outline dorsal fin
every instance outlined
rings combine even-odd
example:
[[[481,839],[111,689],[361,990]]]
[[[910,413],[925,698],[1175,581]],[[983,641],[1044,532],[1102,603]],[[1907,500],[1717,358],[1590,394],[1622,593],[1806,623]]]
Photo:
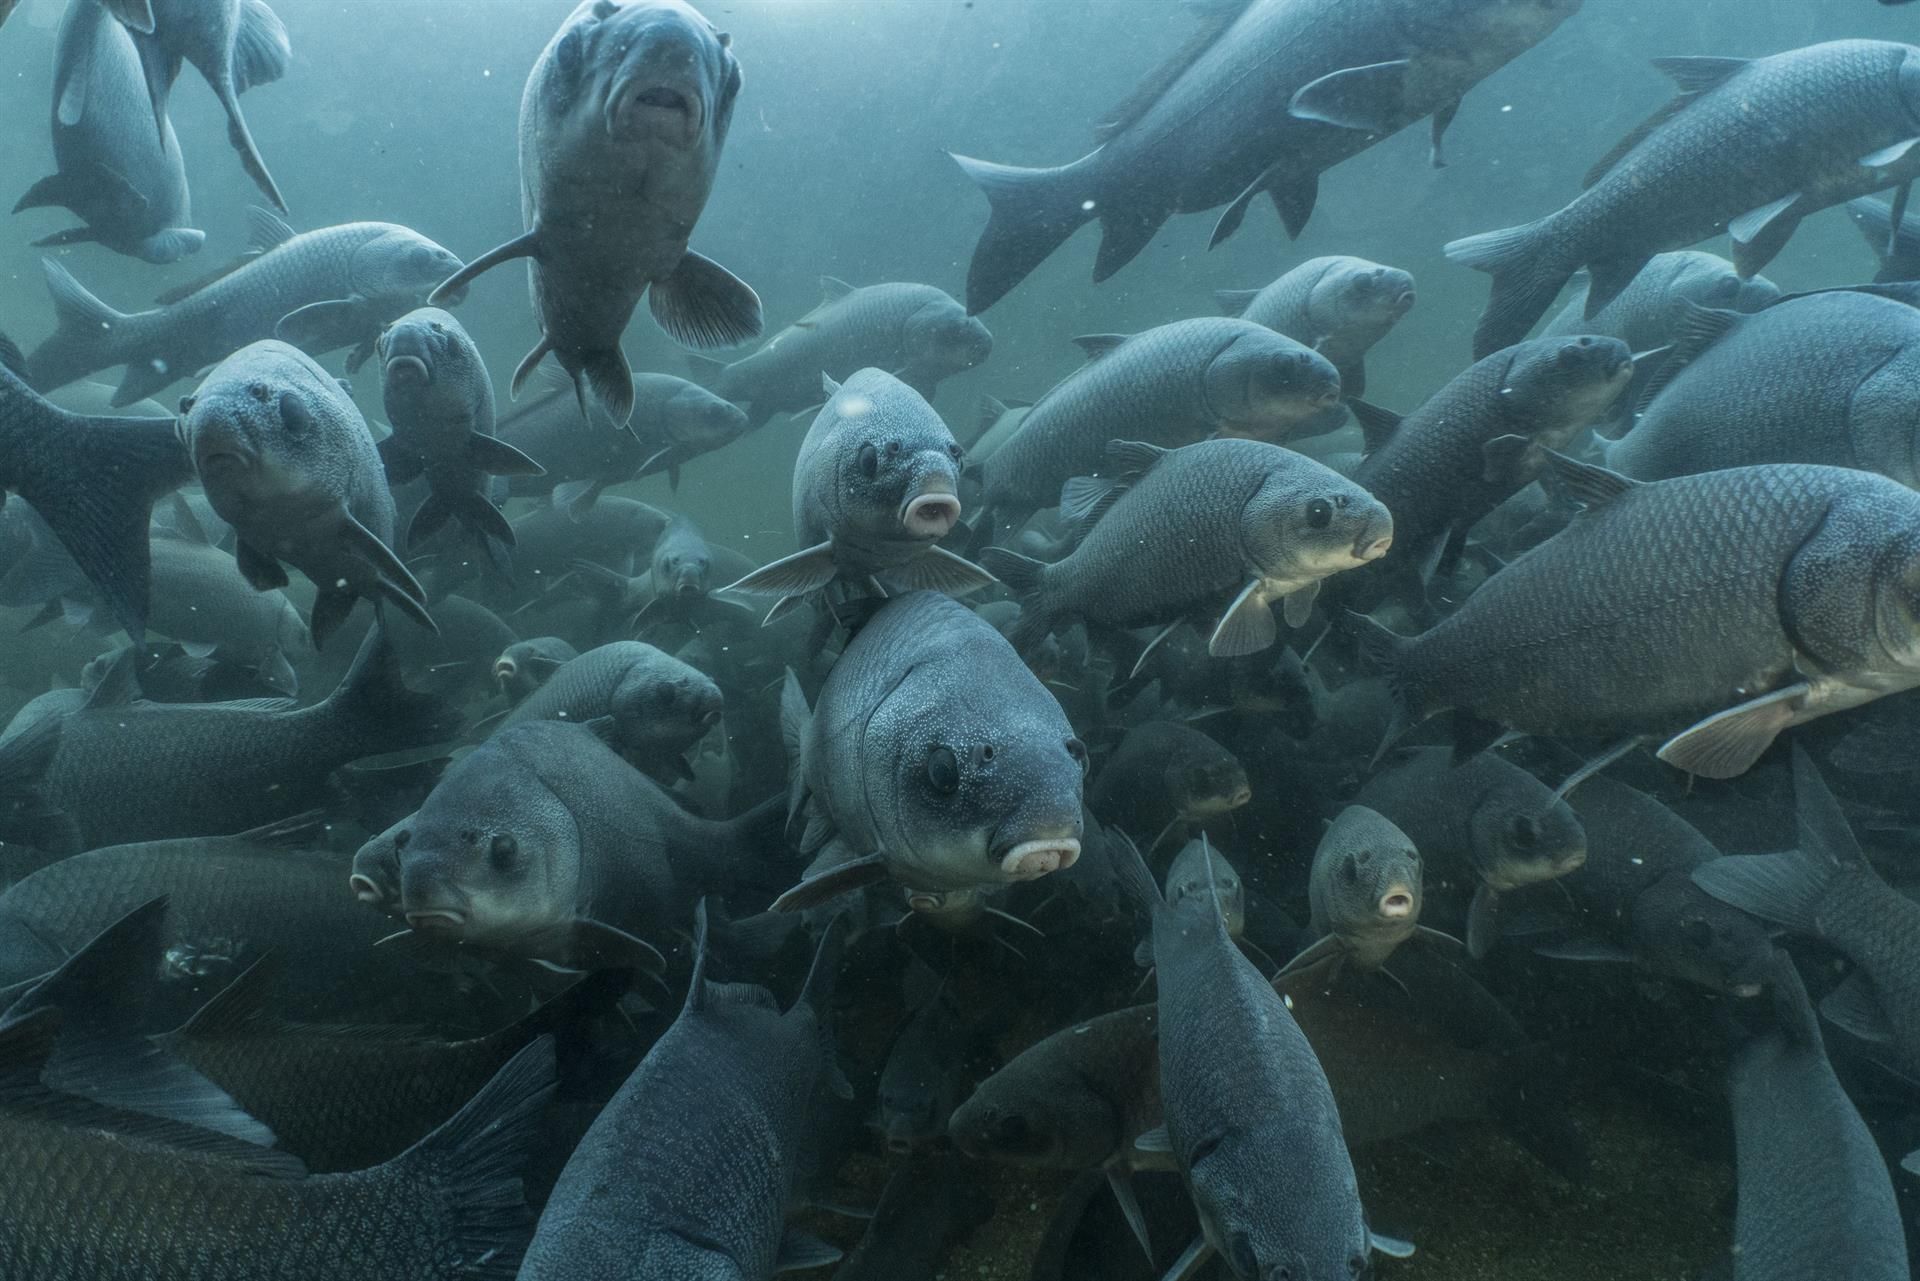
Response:
[[[1070,341],[1081,348],[1090,362],[1106,355],[1128,340],[1133,335],[1104,333],[1074,336]]]
[[[1403,416],[1384,408],[1356,398],[1349,398],[1346,402],[1363,434],[1364,453],[1370,454],[1379,450],[1391,440],[1403,421]]]
[[[855,286],[839,278],[824,274],[819,277],[823,304],[834,302],[854,292]]]
[[[269,997],[284,967],[278,952],[267,952],[216,994],[181,1026],[174,1035],[191,1039],[233,1035],[240,1032],[270,1032],[279,1026],[279,1021],[268,1014]]]
[[[1184,6],[1200,18],[1199,25],[1179,47],[1143,78],[1129,94],[1103,115],[1093,130],[1095,142],[1105,143],[1125,130],[1149,110],[1221,36],[1248,6],[1251,0],[1195,0]]]
[[[89,697],[84,710],[130,705],[143,700],[144,694],[139,684],[136,666],[139,653],[137,647],[129,646],[119,651],[108,665]]]
[[[1671,78],[1682,93],[1693,94],[1703,93],[1719,85],[1749,65],[1752,60],[1743,58],[1712,56],[1668,56],[1651,59],[1653,66]]]
[[[273,212],[261,206],[249,205],[246,211],[249,251],[256,253],[264,253],[276,248],[294,238],[298,234],[286,221]]]
[[[1556,476],[1567,496],[1591,510],[1603,506],[1644,483],[1599,466],[1578,461],[1549,449],[1546,453],[1549,468]]]

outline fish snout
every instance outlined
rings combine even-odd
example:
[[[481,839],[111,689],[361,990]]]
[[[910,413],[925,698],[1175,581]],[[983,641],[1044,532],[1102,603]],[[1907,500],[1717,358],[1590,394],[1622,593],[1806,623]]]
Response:
[[[448,908],[429,908],[406,911],[405,918],[409,927],[417,932],[451,934],[459,932],[466,924],[466,915]]]
[[[350,877],[350,888],[356,899],[362,903],[377,904],[384,902],[386,896],[372,878],[360,872],[355,872]]]
[[[433,382],[432,369],[421,356],[410,354],[399,354],[389,357],[384,366],[384,378],[390,383],[401,385],[426,386]]]
[[[1396,885],[1389,888],[1388,892],[1381,897],[1378,904],[1378,910],[1381,917],[1392,920],[1407,919],[1413,915],[1415,903],[1411,890],[1403,885]]]
[[[931,480],[923,485],[919,492],[910,497],[901,509],[900,518],[908,533],[917,538],[936,539],[944,537],[958,523],[962,510],[961,502],[949,483],[942,480]]]
[[[616,85],[606,98],[605,121],[609,135],[654,138],[680,148],[691,147],[701,136],[706,120],[705,95],[697,88],[688,72],[645,66]],[[643,61],[655,63],[669,61],[663,49],[651,52]]]
[[[1000,857],[1001,870],[1008,879],[1016,881],[1032,880],[1072,866],[1078,860],[1081,844],[1076,837],[1044,837],[1022,841],[1006,850]]]
[[[1393,534],[1390,527],[1383,533],[1371,527],[1361,533],[1354,545],[1353,554],[1357,561],[1364,563],[1380,559],[1390,550],[1393,542]]]
[[[517,675],[519,670],[517,662],[510,657],[502,656],[493,665],[492,674],[495,681],[503,686],[512,681]]]

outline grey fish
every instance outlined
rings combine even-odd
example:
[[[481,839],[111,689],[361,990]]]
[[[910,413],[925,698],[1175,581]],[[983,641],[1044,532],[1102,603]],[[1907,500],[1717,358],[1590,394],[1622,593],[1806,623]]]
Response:
[[[545,683],[559,667],[578,656],[578,652],[570,643],[559,637],[543,636],[517,641],[504,649],[494,663],[492,674],[502,693],[514,704],[519,703]]]
[[[1419,923],[1423,897],[1423,867],[1419,851],[1403,831],[1383,815],[1362,805],[1349,805],[1335,817],[1316,848],[1309,875],[1311,927],[1319,941],[1288,963],[1287,970],[1304,969],[1335,958],[1360,970],[1376,970],[1385,964],[1399,946],[1421,932],[1436,933]]]
[[[1425,599],[1414,587],[1429,566],[1450,570],[1473,525],[1543,472],[1547,451],[1563,449],[1605,413],[1632,378],[1632,354],[1619,339],[1585,336],[1531,340],[1491,354],[1464,370],[1404,419],[1371,406],[1354,405],[1370,447],[1353,480],[1386,505],[1394,520],[1394,547],[1373,573],[1416,602]]]
[[[1773,981],[1776,1026],[1736,1048],[1728,1068],[1728,1088],[1735,1136],[1737,1201],[1735,1211],[1732,1276],[1738,1281],[1782,1281],[1809,1276],[1838,1275],[1868,1281],[1902,1281],[1910,1276],[1902,1215],[1879,1147],[1830,1066],[1815,1017],[1799,975],[1785,955],[1778,953]]]
[[[725,888],[727,881],[778,878],[780,807],[771,801],[734,820],[715,822],[691,814],[582,725],[530,720],[503,730],[451,765],[411,821],[371,843],[397,850],[401,901],[393,905],[413,929],[433,936],[545,959],[590,961],[660,971],[659,955],[636,936],[682,925],[700,893]],[[365,902],[383,899],[382,878],[361,870],[350,883]],[[384,861],[378,848],[368,861]]]
[[[1480,752],[1457,763],[1444,748],[1415,748],[1367,781],[1353,798],[1353,804],[1375,810],[1407,835],[1428,865],[1451,866],[1472,874],[1474,888],[1467,921],[1467,944],[1473,956],[1484,956],[1498,938],[1496,914],[1501,893],[1564,876],[1580,866],[1586,857],[1586,835],[1571,808],[1535,777],[1493,752]]]
[[[1415,292],[1413,276],[1402,270],[1347,255],[1307,259],[1258,291],[1216,290],[1214,297],[1224,314],[1262,324],[1312,348],[1331,361],[1339,373],[1343,397],[1359,397],[1366,393],[1365,354],[1414,306]],[[1334,414],[1326,430],[1339,426],[1345,416]]]
[[[1821,1003],[1821,1010],[1836,1022],[1872,1041],[1890,1042],[1903,1072],[1920,1068],[1920,906],[1887,884],[1866,859],[1839,806],[1805,750],[1795,748],[1794,763],[1798,848],[1777,854],[1729,856],[1693,868],[1693,881],[1714,897],[1768,921],[1823,939],[1859,967],[1855,976]]]
[[[876,1127],[888,1151],[898,1154],[910,1153],[946,1136],[949,1118],[965,1087],[964,1071],[972,1035],[965,1018],[943,991],[937,993],[909,1015],[891,1044],[878,1079],[876,1097]]]
[[[1477,739],[1492,722],[1530,734],[1632,738],[1671,735],[1658,754],[1671,765],[1707,777],[1737,777],[1789,726],[1920,684],[1920,631],[1911,588],[1920,547],[1920,495],[1884,477],[1854,470],[1794,464],[1753,466],[1646,483],[1556,457],[1561,484],[1588,508],[1563,531],[1493,576],[1452,615],[1415,640],[1375,628],[1362,641],[1390,674],[1401,727],[1453,707],[1458,731]]]
[[[1894,228],[1891,207],[1886,203],[1867,196],[1847,202],[1847,211],[1875,254],[1879,265],[1874,278],[1875,283],[1903,282],[1920,279],[1920,215],[1903,213],[1898,230]]]
[[[1473,340],[1476,356],[1523,339],[1578,267],[1590,272],[1585,315],[1591,317],[1623,290],[1655,254],[1684,247],[1726,229],[1732,236],[1736,269],[1743,279],[1763,269],[1786,243],[1802,218],[1822,209],[1920,176],[1920,48],[1886,41],[1841,39],[1755,59],[1688,57],[1654,59],[1682,92],[1620,142],[1588,172],[1585,191],[1563,208],[1535,222],[1454,241],[1445,247],[1449,260],[1493,274],[1492,293]]]
[[[744,341],[761,331],[761,304],[751,288],[718,264],[688,249],[688,240],[709,196],[742,78],[728,38],[682,0],[583,0],[547,44],[529,74],[522,100],[518,132],[524,233],[476,259],[447,279],[428,300],[438,306],[483,272],[512,259],[526,257],[541,340],[517,368],[511,384],[516,391],[549,351],[573,380],[583,416],[589,384],[617,427],[627,425],[635,394],[619,341],[643,292],[656,320],[671,337],[689,346],[723,346]]]
[[[192,462],[174,435],[172,419],[93,417],[60,410],[32,390],[9,366],[0,361],[0,503],[9,492],[24,500],[98,591],[112,615],[136,641],[142,639],[148,609],[151,568],[149,528],[153,501],[192,478]]]
[[[799,411],[820,404],[820,375],[844,382],[860,369],[876,366],[893,374],[930,401],[940,380],[985,362],[992,350],[992,334],[956,300],[935,286],[903,282],[857,287],[827,275],[821,278],[823,302],[749,355],[728,365],[692,356],[693,370],[715,393],[746,410],[750,429],[763,425],[774,413]]]
[[[1725,310],[1694,309],[1632,430],[1606,450],[1606,466],[1638,480],[1653,480],[1760,463],[1813,463],[1875,471],[1911,487],[1920,485],[1912,402],[1920,387],[1920,310],[1886,298],[1837,289],[1789,299],[1749,317]]]
[[[793,764],[788,822],[802,854],[819,857],[808,877],[775,904],[793,910],[889,876],[916,891],[965,890],[1033,879],[1072,865],[1081,852],[1081,781],[1087,755],[1056,701],[991,625],[949,597],[922,591],[891,598],[855,633],[830,671],[811,712],[790,673],[782,703],[782,730]]]
[[[238,101],[240,93],[283,77],[291,59],[291,48],[283,23],[263,0],[147,0],[147,22],[129,24],[143,64],[153,116],[163,127],[170,93],[183,60],[201,72],[227,116],[229,139],[249,176],[277,209],[284,213],[288,208],[252,137]]]
[[[0,1028],[0,1060],[9,1086],[0,1119],[8,1148],[21,1158],[0,1175],[0,1194],[13,1211],[0,1222],[0,1266],[10,1275],[69,1281],[155,1276],[206,1281],[238,1273],[265,1281],[448,1281],[513,1278],[530,1225],[518,1172],[555,1084],[551,1042],[536,1042],[507,1064],[454,1118],[393,1162],[358,1173],[299,1177],[300,1167],[282,1155],[216,1140],[190,1127],[142,1122],[131,1114],[49,1091],[37,1081],[62,1019],[57,1010],[44,1009]],[[207,1223],[215,1217],[224,1225],[224,1245],[217,1255],[204,1250]],[[126,1194],[102,1198],[101,1186],[127,1188]]]
[[[361,221],[299,234],[268,210],[248,208],[250,252],[237,263],[201,281],[162,295],[158,307],[122,314],[93,296],[57,261],[42,262],[56,315],[57,328],[29,357],[30,382],[45,392],[114,365],[127,367],[111,404],[126,406],[222,360],[248,343],[275,336],[312,354],[355,346],[348,368],[356,369],[371,353],[381,325],[415,307],[446,271],[458,269],[459,260],[443,247],[409,229],[390,223]]]
[[[923,588],[962,594],[995,581],[986,571],[937,544],[958,523],[962,510],[956,486],[962,450],[937,414],[915,390],[880,369],[857,370],[843,385],[826,380],[828,399],[810,427],[795,460],[791,490],[795,537],[803,548],[731,583],[725,591],[779,596],[768,622],[830,583],[860,589],[871,579],[902,590]]]
[[[147,124],[150,111],[139,54],[129,33],[98,3],[70,6],[62,19],[56,47],[52,132],[57,172],[35,183],[17,202],[13,212],[56,205],[70,209],[85,225],[53,233],[33,243],[39,246],[97,242],[117,252],[163,265],[199,251],[206,233],[188,225],[191,217],[188,185],[180,149],[171,123],[162,114],[157,135]]]
[[[677,515],[654,545],[648,576],[649,596],[634,621],[641,626],[653,618],[686,617],[693,603],[707,601],[710,593],[752,571],[750,561],[737,551],[719,544],[710,544],[690,519]]]
[[[1241,762],[1227,749],[1199,729],[1174,721],[1154,721],[1130,728],[1094,777],[1086,802],[1103,826],[1137,835],[1144,848],[1155,849],[1171,834],[1184,838],[1186,825],[1206,823],[1248,803],[1253,796],[1248,774]]]
[[[547,474],[537,480],[520,476],[509,483],[509,493],[526,496],[551,492],[555,505],[578,510],[591,505],[607,487],[663,472],[676,490],[684,465],[737,439],[749,428],[743,410],[693,382],[670,375],[634,371],[634,409],[626,431],[597,415],[584,422],[570,388],[548,390],[522,403],[499,420],[499,437],[540,462]]]
[[[1092,279],[1101,282],[1127,263],[1150,241],[1170,214],[1227,206],[1212,235],[1215,245],[1234,232],[1254,197],[1267,192],[1291,235],[1298,237],[1314,207],[1320,173],[1416,121],[1431,115],[1434,161],[1464,92],[1545,37],[1581,7],[1578,0],[1450,0],[1439,8],[1425,0],[1401,0],[1355,8],[1338,0],[1249,0],[1209,6],[1207,26],[1100,125],[1101,147],[1076,162],[1050,169],[1025,169],[953,157],[987,196],[993,211],[968,270],[968,310],[977,313],[991,306],[1084,224],[1098,217],[1104,232]]]
[[[275,339],[248,345],[220,362],[182,403],[181,435],[210,502],[239,535],[234,554],[242,574],[260,591],[288,585],[284,561],[301,570],[318,588],[309,626],[317,648],[339,627],[359,596],[392,603],[423,627],[434,629],[424,590],[394,552],[394,505],[376,447],[365,420],[337,382],[304,353]]]
[[[72,817],[84,848],[178,836],[200,836],[243,831],[301,811],[326,799],[326,775],[361,756],[416,748],[447,739],[459,717],[436,698],[410,692],[399,678],[390,646],[376,629],[363,645],[349,673],[325,700],[296,710],[287,699],[200,705],[142,703],[133,682],[132,653],[95,689],[86,707],[67,716],[44,783],[48,801]]]
[[[1385,556],[1396,537],[1397,517],[1360,486],[1290,449],[1252,440],[1214,440],[1166,450],[1135,442],[1116,442],[1107,449],[1109,476],[1074,483],[1063,499],[1063,512],[1086,522],[1086,533],[1066,557],[1050,566],[999,548],[982,552],[983,563],[1021,597],[1022,613],[1009,638],[1025,652],[1052,629],[1076,619],[1119,628],[1162,625],[1221,610],[1206,646],[1211,656],[1228,657],[1266,649],[1279,637],[1271,605],[1278,601],[1291,628],[1305,624],[1324,578]]]
[[[724,708],[723,694],[713,680],[697,669],[646,643],[627,641],[595,647],[560,665],[501,721],[501,729],[530,721],[553,720],[588,725],[605,717],[609,722],[603,736],[614,746],[632,754],[642,768],[676,778],[688,776],[684,755],[720,721]]]
[[[1190,900],[1198,901],[1209,895],[1214,901],[1212,909],[1220,915],[1231,938],[1240,942],[1245,931],[1247,910],[1246,889],[1238,872],[1223,854],[1213,849],[1204,835],[1187,843],[1168,865],[1164,883],[1164,895],[1169,905],[1177,909]]]
[[[1089,362],[1054,386],[1023,416],[1017,431],[996,450],[981,470],[986,507],[1001,524],[981,523],[987,533],[1016,529],[1033,511],[1056,504],[1067,480],[1099,471],[1107,444],[1116,439],[1137,440],[1169,449],[1218,434],[1278,439],[1304,420],[1337,404],[1340,392],[1338,374],[1326,358],[1264,326],[1223,318],[1180,321],[1132,335],[1090,335],[1076,340],[1089,354]]]
[[[382,398],[393,433],[377,444],[390,485],[398,487],[424,475],[431,489],[408,523],[403,544],[410,551],[452,518],[481,538],[491,537],[512,547],[515,532],[485,493],[487,475],[542,476],[543,466],[495,435],[493,387],[483,360],[471,337],[452,315],[437,308],[420,308],[393,321],[380,335],[376,351],[382,363]]]
[[[789,1011],[780,1013],[771,992],[754,985],[710,981],[703,928],[691,987],[681,1014],[595,1121],[563,1172],[544,1211],[520,1276],[521,1281],[573,1281],[581,1277],[766,1278],[777,1272],[834,1262],[840,1251],[804,1233],[783,1228],[811,1098],[824,1081],[850,1094],[833,1059],[830,999],[846,928],[836,921],[823,938],[804,987]]]
[[[649,565],[652,548],[671,521],[669,513],[640,501],[608,495],[581,513],[559,506],[541,508],[515,519],[515,575],[536,586],[553,584],[566,574],[575,560],[586,559],[631,576]]]
[[[1239,1281],[1261,1281],[1282,1276],[1364,1276],[1375,1240],[1368,1231],[1333,1092],[1314,1052],[1280,995],[1233,944],[1211,899],[1177,910],[1167,904],[1136,853],[1120,875],[1152,913],[1154,958],[1158,977],[1159,1070],[1165,1126],[1135,1139],[1136,1147],[1170,1153],[1193,1198],[1202,1231],[1183,1257],[1188,1266],[1216,1253]]]
[[[230,660],[252,665],[291,696],[298,689],[289,660],[307,654],[311,644],[306,625],[293,603],[282,590],[258,591],[238,572],[232,555],[204,543],[161,537],[152,539],[153,606],[148,623],[157,632],[203,654],[215,646]]]
[[[1635,353],[1647,352],[1673,342],[1689,312],[1686,304],[1749,313],[1761,310],[1780,298],[1780,288],[1761,274],[1744,280],[1728,260],[1707,252],[1684,250],[1656,254],[1615,297],[1589,316],[1586,308],[1587,283],[1580,280],[1563,309],[1542,329],[1542,337],[1602,335],[1620,339]]]

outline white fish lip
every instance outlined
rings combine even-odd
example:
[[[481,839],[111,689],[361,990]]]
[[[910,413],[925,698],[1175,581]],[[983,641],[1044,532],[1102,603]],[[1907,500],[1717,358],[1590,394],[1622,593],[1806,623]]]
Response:
[[[1031,880],[1072,866],[1080,855],[1080,840],[1070,837],[1049,837],[1024,841],[1012,847],[1001,857],[1001,870],[1008,878],[1018,881]]]
[[[356,899],[362,903],[378,904],[385,901],[385,896],[371,878],[361,873],[355,873],[350,876],[350,887]]]
[[[689,86],[634,79],[618,84],[606,99],[605,122],[609,135],[649,133],[681,147],[691,146],[700,136],[705,120],[705,106],[701,95]]]
[[[1379,903],[1379,910],[1381,917],[1389,919],[1403,919],[1411,916],[1414,909],[1414,902],[1412,894],[1404,888],[1397,888],[1383,896]]]
[[[503,683],[513,678],[518,673],[518,667],[516,661],[506,658],[500,658],[493,666],[493,676],[496,681]]]
[[[961,514],[961,502],[953,492],[923,492],[910,499],[902,509],[901,520],[908,532],[916,537],[937,539],[946,535],[957,523]]]
[[[465,925],[465,915],[449,909],[424,909],[405,912],[405,918],[410,928],[424,932],[455,932]]]
[[[387,379],[396,379],[401,371],[416,371],[409,377],[424,385],[430,385],[433,380],[432,370],[422,358],[412,355],[398,355],[389,359],[384,366],[384,374]]]
[[[1371,538],[1363,533],[1355,545],[1353,554],[1357,561],[1364,563],[1380,559],[1388,552],[1393,542],[1392,532],[1382,536]]]

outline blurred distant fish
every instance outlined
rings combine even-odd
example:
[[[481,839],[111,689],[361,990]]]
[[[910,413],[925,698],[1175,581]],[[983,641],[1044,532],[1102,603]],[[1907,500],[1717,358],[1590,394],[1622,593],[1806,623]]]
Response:
[[[1655,254],[1684,247],[1726,229],[1732,236],[1736,271],[1748,278],[1771,262],[1805,216],[1855,197],[1908,183],[1920,172],[1920,47],[1883,41],[1841,39],[1760,58],[1680,57],[1656,59],[1654,65],[1674,79],[1682,92],[1618,144],[1588,172],[1586,190],[1562,209],[1535,222],[1454,241],[1445,247],[1450,260],[1493,274],[1492,294],[1474,337],[1474,353],[1483,355],[1523,339],[1578,267],[1590,272],[1585,313],[1591,318],[1624,289]]]
[[[341,347],[356,348],[347,364],[350,372],[370,357],[382,325],[417,306],[443,273],[459,268],[457,256],[404,226],[361,221],[299,234],[271,212],[252,206],[248,211],[250,250],[237,261],[207,277],[161,295],[158,307],[130,314],[118,312],[90,294],[60,263],[42,262],[58,325],[29,357],[30,382],[45,392],[104,368],[127,366],[112,405],[126,406],[214,364],[250,342],[275,336],[316,356]]]
[[[1619,338],[1636,354],[1672,343],[1688,313],[1688,302],[1700,307],[1728,309],[1745,313],[1758,311],[1780,297],[1779,287],[1762,275],[1743,280],[1730,262],[1714,254],[1685,250],[1656,254],[1615,297],[1590,316],[1587,312],[1587,282],[1579,280],[1564,309],[1541,331],[1543,337],[1589,334]]]
[[[583,0],[551,40],[529,73],[518,123],[524,233],[476,259],[444,282],[429,300],[438,306],[483,272],[514,258],[529,257],[534,305],[544,336],[514,372],[516,390],[549,351],[574,380],[583,414],[589,385],[619,427],[628,424],[635,397],[620,340],[641,295],[646,292],[655,319],[674,339],[690,346],[725,346],[757,335],[762,325],[760,300],[749,286],[713,261],[688,249],[688,239],[707,201],[742,80],[728,37],[682,0]]]
[[[986,194],[993,209],[968,271],[968,310],[976,314],[994,304],[1085,223],[1099,218],[1104,235],[1092,278],[1105,281],[1141,251],[1171,214],[1228,206],[1214,232],[1214,244],[1233,234],[1254,197],[1268,193],[1292,237],[1300,235],[1316,202],[1319,174],[1418,120],[1432,116],[1434,159],[1464,92],[1550,34],[1580,7],[1579,0],[1393,0],[1362,6],[1339,0],[1225,0],[1203,6],[1205,22],[1192,39],[1107,116],[1095,133],[1102,145],[1078,161],[1052,169],[1024,169],[955,156],[955,160]]]
[[[13,210],[62,205],[81,218],[85,225],[57,232],[34,242],[40,246],[96,242],[118,252],[164,265],[197,251],[205,240],[204,232],[186,225],[190,217],[187,177],[173,126],[163,113],[157,133],[151,128],[139,53],[127,31],[98,3],[69,4],[61,23],[56,50],[52,135],[58,172],[37,182],[20,199]]]
[[[1214,296],[1223,313],[1262,324],[1311,347],[1330,360],[1339,373],[1343,397],[1361,397],[1366,389],[1364,356],[1411,308],[1415,300],[1414,278],[1407,272],[1350,256],[1315,257],[1293,268],[1260,290],[1217,290]],[[1344,422],[1344,415],[1333,414],[1328,431]]]
[[[1848,202],[1848,212],[1875,255],[1879,267],[1873,279],[1876,284],[1920,279],[1920,215],[1903,213],[1898,229],[1894,229],[1891,205],[1873,198],[1864,197]]]

